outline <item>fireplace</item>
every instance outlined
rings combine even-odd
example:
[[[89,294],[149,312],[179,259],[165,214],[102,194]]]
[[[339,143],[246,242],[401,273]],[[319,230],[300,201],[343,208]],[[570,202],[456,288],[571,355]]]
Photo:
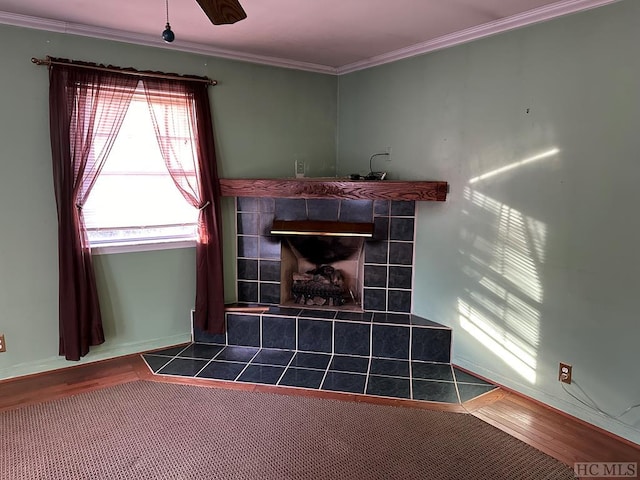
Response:
[[[316,309],[323,308],[407,313],[411,311],[415,221],[415,201],[328,199],[266,198],[237,197],[237,297],[239,302],[286,306],[291,305]],[[304,235],[300,236],[277,235],[272,233],[274,221],[323,222],[342,224],[368,224],[373,226],[370,237]],[[305,279],[311,282],[304,286]]]
[[[337,307],[360,310],[362,306],[364,255],[364,241],[362,237],[323,236],[296,236],[284,236],[281,243],[281,285],[280,304],[286,306]]]

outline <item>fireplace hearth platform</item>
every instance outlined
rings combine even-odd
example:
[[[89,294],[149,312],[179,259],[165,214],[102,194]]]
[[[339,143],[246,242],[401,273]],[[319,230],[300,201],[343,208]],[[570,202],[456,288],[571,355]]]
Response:
[[[142,355],[145,361],[154,374],[272,385],[412,400],[460,404],[492,390],[497,387],[450,365],[451,329],[415,315],[407,314],[271,307],[261,313],[226,313],[227,331],[222,335],[213,335],[194,329],[193,343],[187,346],[166,349]]]

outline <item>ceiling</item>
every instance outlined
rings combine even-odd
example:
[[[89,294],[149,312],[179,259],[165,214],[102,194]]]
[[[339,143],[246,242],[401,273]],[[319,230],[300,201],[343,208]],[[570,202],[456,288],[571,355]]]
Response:
[[[513,28],[609,3],[617,0],[282,0],[240,0],[248,18],[233,25],[213,26],[194,0],[169,0],[169,19],[177,40],[171,44],[162,43],[160,36],[166,22],[165,2],[161,0],[0,0],[0,23],[118,40],[304,69],[339,74],[441,48]]]

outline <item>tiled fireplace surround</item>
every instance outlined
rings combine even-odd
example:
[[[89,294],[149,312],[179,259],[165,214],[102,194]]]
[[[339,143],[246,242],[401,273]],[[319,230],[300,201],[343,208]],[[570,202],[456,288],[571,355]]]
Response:
[[[415,201],[261,198],[237,197],[237,276],[239,304],[260,304],[264,311],[230,311],[226,313],[226,333],[214,336],[194,328],[194,342],[189,346],[171,348],[142,355],[155,374],[263,384],[412,400],[461,404],[496,387],[450,364],[451,329],[411,314],[415,219]],[[363,311],[280,306],[280,238],[269,235],[273,218],[284,220],[315,220],[375,223],[375,235],[364,244],[364,278]]]
[[[238,302],[271,306],[266,313],[227,313],[227,334],[213,336],[195,330],[194,341],[238,346],[281,349],[308,352],[428,362],[450,363],[451,329],[411,314],[415,221],[415,201],[330,199],[255,198],[238,197],[236,201],[237,213],[237,274]],[[374,236],[364,243],[364,271],[363,312],[344,311],[329,309],[280,307],[280,258],[281,238],[269,234],[273,219],[286,220],[312,220],[374,223]]]
[[[363,307],[365,311],[407,313],[411,311],[415,214],[415,201],[398,201],[330,199],[247,198],[241,196],[237,201],[237,255],[238,301],[243,302],[276,305],[280,304],[280,260],[281,238],[269,234],[273,220],[311,220],[374,223],[374,237],[365,241],[364,294]]]

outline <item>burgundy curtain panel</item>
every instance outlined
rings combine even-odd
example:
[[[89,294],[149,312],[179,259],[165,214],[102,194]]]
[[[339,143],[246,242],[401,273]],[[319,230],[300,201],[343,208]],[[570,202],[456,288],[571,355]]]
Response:
[[[51,65],[50,70],[50,129],[54,184],[58,221],[59,283],[59,353],[69,360],[77,360],[88,353],[90,347],[104,342],[104,336],[91,253],[83,218],[82,207],[102,168],[119,130],[134,91],[138,82],[138,78],[116,73],[96,71],[65,65]]]
[[[222,253],[220,219],[220,189],[215,150],[213,127],[207,85],[199,82],[165,79],[143,78],[143,83],[161,152],[168,170],[177,188],[192,206],[199,209],[198,232],[196,247],[196,280],[195,325],[202,330],[215,334],[224,333],[224,302]]]

